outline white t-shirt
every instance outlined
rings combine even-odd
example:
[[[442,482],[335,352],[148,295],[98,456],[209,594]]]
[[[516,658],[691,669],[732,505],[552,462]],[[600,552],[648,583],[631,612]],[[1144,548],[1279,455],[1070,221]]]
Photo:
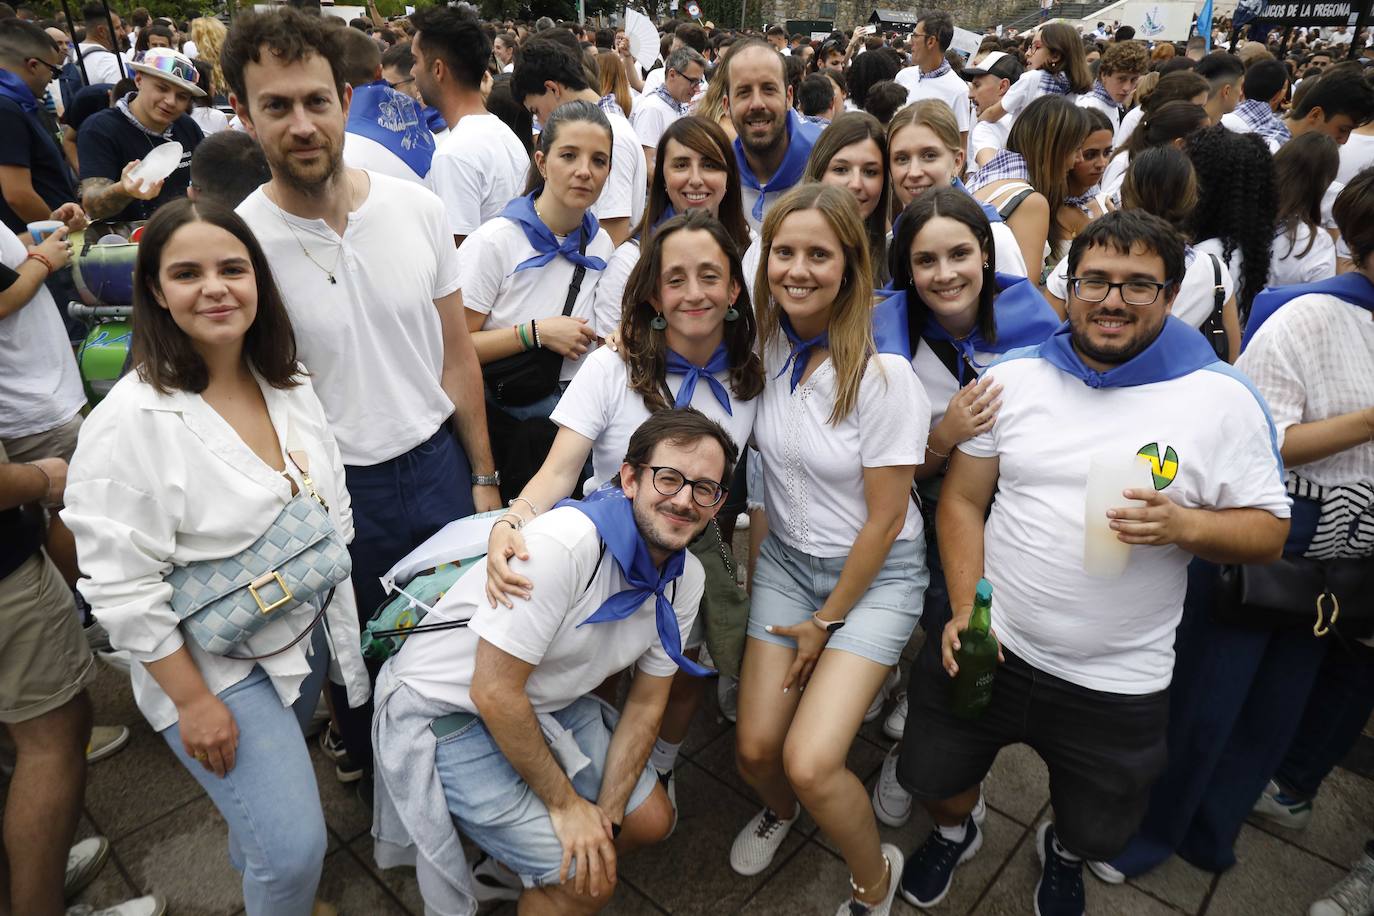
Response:
[[[931,409],[931,419],[930,424],[932,429],[942,420],[950,401],[959,390],[959,382],[925,340],[920,338],[911,361],[914,372],[929,397]],[[988,367],[1001,355],[976,350],[973,357],[978,366]],[[965,383],[973,380],[976,369],[972,371],[965,369]]]
[[[86,403],[79,371],[64,324],[51,294],[41,283],[32,298],[16,311],[0,320],[0,439],[16,438],[48,431],[70,421]],[[0,263],[16,271],[28,256],[26,246],[9,228],[0,223]]]
[[[593,441],[593,474],[584,490],[590,492],[619,472],[631,435],[650,415],[641,396],[629,387],[628,367],[620,354],[604,346],[584,358],[585,365],[564,393],[551,417],[554,422]],[[732,414],[725,413],[706,381],[698,381],[690,406],[721,424],[741,450],[749,440],[760,398],[743,401],[732,396],[728,371],[715,375],[731,395]],[[675,398],[685,376],[668,374],[667,381],[670,392]]]
[[[863,482],[863,468],[921,464],[929,431],[930,401],[907,360],[895,354],[878,353],[870,358],[861,383],[856,406],[837,426],[828,422],[835,398],[836,378],[832,362],[827,357],[795,391],[789,390],[792,367],[774,379],[791,349],[776,340],[767,347],[765,361],[767,380],[755,422],[754,440],[764,460],[764,488],[771,533],[788,546],[813,557],[839,557],[848,555],[868,515]],[[922,519],[909,499],[899,540],[913,540],[922,533]]]
[[[1272,287],[1313,282],[1335,276],[1336,264],[1336,245],[1330,234],[1319,227],[1315,233],[1304,223],[1298,223],[1294,241],[1290,244],[1286,230],[1280,228],[1276,233],[1272,251],[1267,286]]]
[[[1104,194],[1111,196],[1119,194],[1130,166],[1130,154],[1124,151],[1118,155],[1113,155],[1109,160],[1102,177],[1099,182],[1099,186]]]
[[[203,134],[207,136],[229,127],[229,118],[225,113],[212,106],[192,106],[189,113],[191,117],[201,129]]]
[[[975,121],[970,129],[968,150],[970,171],[976,169],[976,155],[987,148],[998,152],[1005,147],[1011,127],[1013,118],[1009,115],[1005,115],[996,121]]]
[[[1223,257],[1224,247],[1223,241],[1218,238],[1212,238],[1195,243],[1192,247],[1197,259],[1206,259],[1206,255],[1215,255],[1231,275],[1233,289],[1238,293],[1243,283],[1244,273],[1243,256],[1239,247],[1234,248],[1229,258]],[[1210,274],[1210,264],[1208,269]]]
[[[80,45],[85,74],[88,78],[88,85],[103,83],[116,84],[127,75],[132,79],[134,72],[125,65],[122,71],[119,57],[113,52],[97,44],[85,43]]]
[[[1139,104],[1126,113],[1116,131],[1113,141],[1114,148],[1121,148],[1128,143],[1144,116],[1143,108]]]
[[[1085,485],[1090,456],[1103,450],[1134,454],[1153,444],[1176,472],[1163,491],[1179,505],[1192,508],[1259,508],[1287,518],[1289,506],[1263,402],[1233,371],[1204,369],[1170,381],[1127,387],[1093,388],[1041,358],[1023,357],[1000,362],[985,373],[1003,385],[1003,406],[991,430],[958,446],[969,455],[999,459],[999,480],[984,534],[984,576],[994,585],[993,626],[1003,646],[1038,669],[1092,690],[1135,695],[1165,690],[1172,677],[1174,634],[1181,615],[1190,555],[1177,546],[1133,547],[1127,570],[1117,579],[1091,578],[1083,570]]]
[[[1215,310],[1216,273],[1209,253],[1195,249],[1191,262],[1187,266],[1170,314],[1191,326],[1200,327]],[[1068,257],[1057,264],[1045,281],[1045,289],[1061,300],[1067,300]],[[1235,281],[1220,256],[1220,251],[1214,251],[1220,270],[1221,281],[1224,292],[1223,303],[1232,297],[1235,291]]]
[[[1044,87],[1045,81],[1052,76],[1041,70],[1027,70],[1009,88],[1002,98],[1003,109],[1011,118],[1013,123],[1031,102],[1047,93]],[[1076,101],[1078,97],[1075,93],[1069,93],[1064,96],[1071,101]]]
[[[1077,105],[1081,107],[1095,109],[1106,115],[1113,128],[1114,133],[1120,129],[1123,119],[1119,106],[1114,103],[1109,103],[1090,92],[1080,96],[1077,100]]]
[[[1345,143],[1340,148],[1340,166],[1335,180],[1343,185],[1347,184],[1362,170],[1374,164],[1374,136],[1352,132]]]
[[[425,186],[426,182],[396,154],[371,138],[348,131],[345,135],[343,157],[346,165],[353,168],[358,168],[387,175],[391,177]]]
[[[913,65],[897,73],[896,82],[908,90],[907,105],[927,98],[945,102],[953,112],[960,131],[966,132],[970,131],[971,111],[968,95],[968,84],[951,69],[938,77],[920,79],[920,68]]]
[[[635,130],[624,116],[613,112],[604,112],[611,124],[613,136],[611,169],[600,195],[590,209],[599,220],[629,217],[632,225],[638,225],[646,206],[648,174],[647,162]]]
[[[597,334],[605,339],[618,329],[621,321],[623,296],[630,274],[638,263],[641,249],[638,240],[631,237],[617,247],[597,282],[593,308]]]
[[[531,165],[530,158],[512,130],[494,114],[465,115],[457,125],[451,125],[448,135],[437,148],[426,180],[429,186],[445,203],[451,235],[470,236],[481,225],[498,215],[509,201],[523,192]]]
[[[647,90],[633,105],[630,120],[641,146],[656,149],[660,139],[668,127],[682,116],[668,105],[658,94]]]
[[[679,669],[661,646],[656,627],[653,595],[626,619],[579,626],[607,600],[629,587],[609,550],[604,557],[595,524],[575,507],[561,507],[541,515],[523,529],[530,560],[513,560],[511,567],[537,584],[529,600],[515,600],[513,608],[490,608],[485,596],[486,566],[480,562],[456,582],[426,621],[470,619],[469,627],[437,631],[407,641],[390,663],[395,676],[425,697],[460,711],[477,712],[470,695],[479,638],[535,667],[524,687],[535,714],[556,712],[597,687],[605,679],[631,665],[651,676],[670,677]],[[683,642],[692,628],[704,588],[704,573],[699,561],[688,552],[681,578],[664,593],[673,604]]]
[[[537,254],[519,224],[505,217],[498,217],[484,224],[466,240],[458,252],[459,280],[465,308],[487,315],[481,330],[513,327],[524,322],[557,316],[562,313],[576,268],[572,262],[560,255],[541,267],[516,271],[517,266]],[[601,272],[587,269],[570,316],[591,320],[594,328],[601,326],[594,313],[595,291]],[[605,230],[600,230],[585,248],[587,255],[609,260],[615,249]],[[581,361],[565,360],[559,378],[569,381],[585,359]]]
[[[375,173],[366,173],[371,183],[367,199],[350,216],[342,239],[322,220],[306,220],[281,211],[259,187],[237,209],[262,245],[295,329],[299,358],[310,372],[346,465],[373,465],[400,455],[428,439],[453,412],[454,406],[440,384],[443,362],[442,330],[435,301],[458,290],[458,260],[441,202],[425,188]],[[337,284],[331,284],[325,270],[305,257],[302,245],[322,264],[333,268]]]

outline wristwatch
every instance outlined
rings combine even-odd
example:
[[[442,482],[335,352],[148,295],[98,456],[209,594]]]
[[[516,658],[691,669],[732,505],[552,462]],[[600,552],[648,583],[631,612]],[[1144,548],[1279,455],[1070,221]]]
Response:
[[[823,630],[828,634],[833,634],[844,626],[846,621],[842,619],[831,621],[819,617],[818,612],[812,615],[811,621],[818,627]]]
[[[484,486],[499,487],[501,481],[499,470],[498,470],[489,475],[472,474],[470,478],[472,486]]]

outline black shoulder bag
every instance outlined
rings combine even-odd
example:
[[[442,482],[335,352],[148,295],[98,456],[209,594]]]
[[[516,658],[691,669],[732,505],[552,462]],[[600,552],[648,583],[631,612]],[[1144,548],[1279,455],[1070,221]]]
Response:
[[[526,406],[537,402],[557,392],[563,357],[551,350],[541,347],[492,361],[481,368],[489,400],[500,406]],[[573,311],[586,271],[585,265],[577,264],[561,315],[566,318]],[[581,231],[578,253],[585,254],[587,241],[586,232]]]
[[[1225,290],[1222,278],[1220,262],[1216,255],[1208,254],[1213,266],[1214,282],[1214,307],[1210,315],[1199,328],[1220,360],[1228,361],[1229,347],[1226,330],[1223,323],[1223,310],[1225,299]]]

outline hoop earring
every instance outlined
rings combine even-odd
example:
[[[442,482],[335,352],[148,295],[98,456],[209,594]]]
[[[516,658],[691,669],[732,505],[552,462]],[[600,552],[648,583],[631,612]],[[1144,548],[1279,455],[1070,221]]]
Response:
[[[739,311],[732,305],[727,310],[723,319],[727,322],[733,322],[739,319],[740,315]]]
[[[667,322],[661,313],[656,313],[654,318],[648,323],[653,330],[661,331],[667,328]]]

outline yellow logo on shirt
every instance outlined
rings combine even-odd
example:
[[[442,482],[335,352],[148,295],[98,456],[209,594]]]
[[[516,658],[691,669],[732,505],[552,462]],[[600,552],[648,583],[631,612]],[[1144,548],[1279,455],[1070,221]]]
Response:
[[[1146,458],[1151,464],[1153,483],[1156,490],[1163,490],[1173,482],[1178,472],[1178,455],[1172,446],[1166,446],[1162,454],[1158,443],[1150,443],[1139,449],[1136,455]]]

